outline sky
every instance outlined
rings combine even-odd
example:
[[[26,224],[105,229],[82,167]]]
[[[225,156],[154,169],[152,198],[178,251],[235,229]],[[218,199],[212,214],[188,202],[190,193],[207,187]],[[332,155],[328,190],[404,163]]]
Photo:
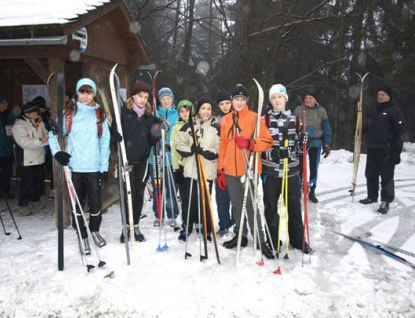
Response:
[[[235,251],[219,247],[221,266],[216,263],[213,245],[209,243],[209,259],[199,262],[199,241],[194,232],[189,238],[189,251],[193,257],[184,259],[185,245],[177,240],[178,233],[168,226],[167,234],[168,251],[157,252],[160,234],[164,239],[164,231],[153,227],[154,216],[151,210],[151,202],[146,203],[143,212],[146,216],[139,224],[147,242],[134,244],[131,253],[131,265],[127,265],[124,245],[120,244],[121,222],[119,205],[113,205],[103,217],[101,232],[109,244],[98,251],[101,259],[106,262],[105,267],[92,269],[88,274],[80,256],[75,231],[71,228],[65,229],[65,271],[57,271],[57,238],[52,201],[42,198],[49,208],[27,217],[20,216],[14,200],[11,205],[23,240],[17,240],[17,234],[3,200],[0,204],[0,212],[10,236],[0,233],[0,317],[14,317],[315,317],[415,317],[415,270],[396,261],[366,249],[360,245],[326,230],[325,226],[345,233],[394,245],[415,253],[415,144],[405,144],[402,161],[395,171],[396,198],[388,214],[382,215],[376,212],[379,204],[363,205],[357,202],[366,196],[364,172],[366,156],[362,154],[358,177],[357,195],[353,204],[348,192],[351,187],[352,169],[352,154],[344,150],[333,151],[330,157],[322,160],[319,171],[319,180],[316,194],[320,202],[308,204],[310,243],[315,252],[311,257],[305,256],[303,266],[301,251],[289,249],[289,260],[265,260],[265,266],[256,265],[261,255],[254,254],[252,239],[249,238],[248,247],[242,249],[240,260],[235,264]],[[87,259],[94,266],[99,261],[93,252]],[[399,254],[414,264],[415,257]],[[282,275],[272,273],[279,265]],[[230,239],[233,234],[227,234],[220,242]],[[113,272],[112,278],[106,276]]]

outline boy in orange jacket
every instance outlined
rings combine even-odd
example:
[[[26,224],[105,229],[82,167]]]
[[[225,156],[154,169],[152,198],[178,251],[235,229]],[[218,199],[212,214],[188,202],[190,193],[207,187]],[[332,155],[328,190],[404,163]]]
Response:
[[[249,95],[247,89],[239,83],[234,89],[232,93],[232,101],[233,111],[222,118],[221,129],[218,164],[218,185],[223,189],[228,188],[230,198],[232,205],[232,210],[236,225],[236,233],[239,229],[242,212],[242,208],[244,193],[244,180],[246,173],[246,161],[244,158],[244,150],[249,161],[250,152],[263,152],[273,146],[273,140],[266,126],[261,122],[259,134],[257,138],[253,139],[256,127],[257,119],[257,113],[249,110],[248,103]],[[261,218],[258,218],[259,237],[262,253],[270,259],[275,257],[265,242],[264,234],[262,230]],[[250,195],[248,195],[246,207],[251,234],[253,234],[254,224],[254,217],[253,204]],[[237,235],[232,239],[224,243],[224,247],[231,249],[237,246]],[[242,248],[248,245],[246,222],[243,226]],[[259,160],[257,173],[261,174],[262,168],[261,159]]]

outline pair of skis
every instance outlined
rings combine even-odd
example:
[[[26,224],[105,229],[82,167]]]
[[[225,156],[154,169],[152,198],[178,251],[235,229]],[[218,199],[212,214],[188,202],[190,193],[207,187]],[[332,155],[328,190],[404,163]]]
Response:
[[[373,243],[354,236],[347,235],[335,230],[329,228],[325,228],[326,230],[336,234],[344,237],[363,246],[363,247],[378,253],[386,256],[414,269],[415,271],[415,264],[400,256],[394,253],[397,252],[402,253],[415,258],[415,253],[410,252],[394,246],[383,243],[373,242]]]
[[[363,121],[363,97],[364,81],[369,72],[362,76],[360,74],[356,73],[360,79],[361,84],[359,101],[357,111],[356,127],[354,143],[353,162],[352,188],[350,191],[352,198],[352,202],[354,201],[355,191],[357,183],[357,176],[359,165],[361,150],[362,139]]]
[[[220,259],[218,247],[218,242],[213,218],[211,202],[211,198],[208,185],[203,166],[202,161],[201,155],[195,152],[196,166],[198,178],[198,197],[199,207],[201,204],[202,216],[203,234],[204,252],[204,256],[200,255],[200,260],[206,259],[208,258],[207,239],[207,234],[208,222],[210,222],[217,261],[220,265]],[[199,147],[199,143],[196,134],[192,110],[189,116],[189,123],[193,140],[194,147]],[[191,202],[193,179],[191,182],[191,188],[189,198]],[[190,255],[187,251],[187,243],[186,245],[185,258]],[[190,210],[190,201],[189,203],[188,217],[189,219]],[[187,222],[186,231],[188,231],[188,220]],[[187,238],[188,234],[186,234],[186,244],[187,242]],[[200,204],[199,198],[202,200]],[[208,216],[209,220],[206,220]]]

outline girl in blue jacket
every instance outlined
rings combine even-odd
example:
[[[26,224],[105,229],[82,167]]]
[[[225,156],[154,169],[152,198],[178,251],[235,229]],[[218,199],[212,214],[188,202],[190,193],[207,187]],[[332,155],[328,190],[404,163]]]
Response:
[[[101,184],[107,180],[108,172],[110,150],[109,146],[110,142],[110,134],[107,120],[105,116],[105,112],[95,100],[97,89],[96,84],[90,78],[83,78],[77,82],[76,88],[77,94],[74,100],[69,100],[64,113],[64,125],[63,127],[64,135],[67,135],[67,143],[65,151],[58,151],[58,146],[55,138],[50,134],[50,145],[52,153],[57,161],[62,165],[68,165],[72,173],[72,180],[80,202],[83,203],[87,197],[90,210],[89,228],[91,232],[94,243],[99,247],[106,245],[106,242],[99,232],[102,219],[101,211],[102,207],[101,196]],[[80,211],[76,211],[77,218],[80,226],[80,236],[78,232],[78,235],[84,245],[86,255],[90,253],[90,249],[87,231],[82,217]],[[76,224],[73,218],[72,225],[76,230]]]

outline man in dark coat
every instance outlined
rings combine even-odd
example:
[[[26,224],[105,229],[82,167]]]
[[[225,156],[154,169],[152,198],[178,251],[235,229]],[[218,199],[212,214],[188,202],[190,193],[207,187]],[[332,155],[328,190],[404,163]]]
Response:
[[[365,174],[367,181],[367,185],[368,197],[358,202],[365,204],[369,204],[377,202],[379,189],[379,176],[381,180],[381,203],[378,212],[384,214],[389,211],[389,205],[394,199],[394,175],[395,165],[400,163],[400,156],[403,146],[402,136],[403,130],[403,114],[400,108],[396,106],[392,98],[392,87],[385,85],[378,90],[377,95],[377,103],[369,112],[365,117],[363,132],[367,132],[367,158]]]

